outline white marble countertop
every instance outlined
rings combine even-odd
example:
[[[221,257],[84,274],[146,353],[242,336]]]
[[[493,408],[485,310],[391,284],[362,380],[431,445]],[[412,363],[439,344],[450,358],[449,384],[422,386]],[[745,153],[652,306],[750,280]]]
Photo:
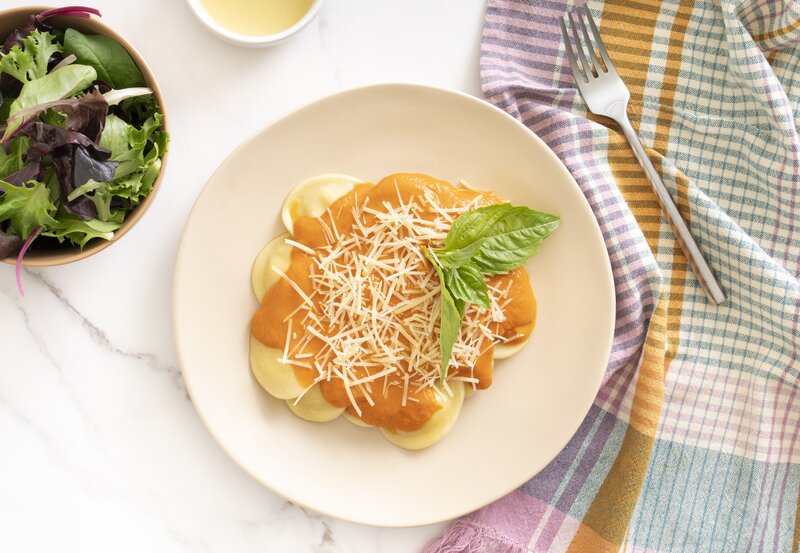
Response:
[[[171,154],[161,192],[141,222],[115,246],[72,266],[23,272],[26,298],[18,297],[12,267],[0,265],[0,551],[11,553],[67,551],[162,552],[263,552],[370,553],[415,552],[444,526],[409,529],[381,529],[346,523],[303,510],[262,487],[234,464],[213,441],[194,412],[179,371],[171,330],[171,288],[173,264],[182,228],[192,203],[214,169],[245,138],[287,111],[335,91],[374,82],[409,81],[448,87],[479,95],[478,55],[485,0],[327,0],[313,23],[290,41],[268,50],[247,50],[219,41],[195,20],[184,0],[90,1],[104,13],[103,20],[125,35],[149,62],[165,94],[172,134]],[[1,0],[2,10],[20,4]]]

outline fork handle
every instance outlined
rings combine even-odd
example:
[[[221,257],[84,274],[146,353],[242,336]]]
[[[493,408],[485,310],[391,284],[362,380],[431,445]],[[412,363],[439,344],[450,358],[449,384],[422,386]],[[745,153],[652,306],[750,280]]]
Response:
[[[626,114],[615,119],[622,129],[625,136],[632,148],[636,158],[644,171],[653,188],[662,209],[673,231],[679,245],[687,257],[688,261],[710,301],[715,305],[719,305],[725,301],[726,297],[685,222],[662,180],[649,158],[641,141]]]

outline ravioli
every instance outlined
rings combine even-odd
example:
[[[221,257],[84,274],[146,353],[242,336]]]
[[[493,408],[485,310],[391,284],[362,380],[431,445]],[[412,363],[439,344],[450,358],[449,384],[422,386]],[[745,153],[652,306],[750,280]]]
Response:
[[[297,333],[292,331],[293,314],[289,312],[283,320],[290,319],[283,350],[266,345],[253,334],[250,339],[250,367],[257,381],[271,395],[286,402],[290,410],[299,417],[312,422],[329,422],[341,416],[355,425],[368,428],[376,425],[387,440],[398,447],[415,450],[431,446],[447,434],[457,419],[465,397],[471,395],[476,388],[486,387],[491,382],[492,358],[502,359],[517,353],[529,340],[533,322],[522,321],[531,328],[512,339],[491,344],[491,352],[479,354],[482,370],[455,374],[455,379],[448,379],[447,386],[423,391],[420,396],[409,390],[408,382],[401,398],[406,409],[412,400],[425,405],[425,420],[407,421],[398,415],[399,424],[391,421],[384,426],[382,419],[373,414],[368,415],[381,424],[371,424],[365,420],[371,405],[362,401],[361,408],[352,396],[350,406],[334,392],[330,380],[306,378],[308,371],[299,371],[297,364],[313,366],[314,355],[290,360],[289,349]],[[357,197],[360,190],[368,191],[372,186],[354,177],[338,174],[329,174],[315,177],[301,183],[287,197],[282,208],[281,218],[288,232],[271,241],[258,254],[253,265],[251,277],[253,292],[259,302],[263,301],[262,310],[270,310],[266,295],[276,283],[292,280],[287,275],[296,257],[314,250],[303,243],[306,236],[295,236],[296,222],[328,215],[333,227],[331,233],[339,234],[332,210],[340,214],[345,207],[340,201],[346,194]],[[384,383],[383,396],[400,394],[395,388],[388,392]],[[297,296],[307,295],[300,286],[294,284]],[[474,195],[480,192],[466,187],[461,189]],[[376,393],[363,390],[364,395],[378,397]],[[378,382],[377,378],[366,382],[366,387]],[[526,273],[525,279],[516,279],[529,287]],[[335,406],[325,395],[339,403]]]

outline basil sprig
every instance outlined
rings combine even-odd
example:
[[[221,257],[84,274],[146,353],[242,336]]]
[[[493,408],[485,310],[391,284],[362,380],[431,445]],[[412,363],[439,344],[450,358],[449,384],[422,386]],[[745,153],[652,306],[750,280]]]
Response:
[[[525,207],[505,203],[486,206],[464,213],[455,220],[445,240],[444,247],[427,249],[426,255],[432,262],[440,280],[442,297],[440,315],[441,380],[445,379],[453,347],[458,338],[466,303],[472,303],[490,310],[490,301],[485,277],[507,273],[521,266],[538,251],[542,241],[559,227],[560,217]]]

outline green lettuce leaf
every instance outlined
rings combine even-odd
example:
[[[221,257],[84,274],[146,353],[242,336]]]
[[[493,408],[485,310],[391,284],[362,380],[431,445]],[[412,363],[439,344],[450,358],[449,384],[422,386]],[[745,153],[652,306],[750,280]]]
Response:
[[[30,138],[24,136],[20,136],[13,139],[4,147],[0,147],[0,179],[7,177],[7,176],[20,170],[24,164],[23,157],[30,146],[31,142]],[[5,152],[8,148],[8,153]]]
[[[43,231],[42,235],[56,238],[61,242],[67,240],[76,245],[82,248],[91,240],[95,238],[110,240],[114,238],[114,233],[121,225],[121,221],[101,221],[97,219],[83,220],[74,215],[63,210],[59,210],[57,216],[57,220]]]
[[[98,77],[93,67],[76,64],[71,64],[23,85],[21,92],[11,105],[10,109],[7,129],[3,137],[5,141],[24,121],[23,116],[15,117],[20,111],[40,105],[73,96],[87,87]]]
[[[57,223],[53,216],[56,211],[56,207],[50,197],[50,191],[44,183],[31,181],[21,186],[16,186],[0,180],[0,189],[3,193],[0,197],[0,222],[8,221],[10,231],[25,240],[38,225],[44,228],[52,227]]]
[[[38,30],[33,30],[23,41],[23,49],[31,54],[33,59],[33,66],[28,72],[29,80],[39,79],[47,74],[48,64],[51,56],[57,52],[63,52],[63,47],[56,40],[56,36],[49,32],[42,32]]]
[[[14,46],[8,53],[4,54],[0,58],[0,72],[10,75],[24,84],[33,79],[30,75],[35,69],[34,59],[30,52],[25,51],[19,46]]]

